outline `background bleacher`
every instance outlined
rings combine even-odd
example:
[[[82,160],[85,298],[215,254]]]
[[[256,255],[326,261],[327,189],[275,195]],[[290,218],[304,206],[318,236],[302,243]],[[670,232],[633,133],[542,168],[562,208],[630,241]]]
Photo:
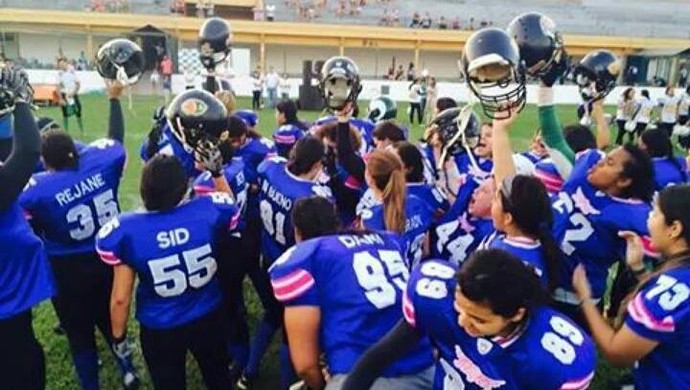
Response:
[[[474,28],[478,28],[482,21],[503,27],[516,15],[522,12],[537,11],[547,14],[557,21],[560,30],[568,33],[602,35],[681,38],[690,38],[690,0],[499,0],[367,0],[365,5],[353,6],[353,2],[358,5],[359,0],[257,0],[258,5],[275,7],[275,21],[309,21],[317,23],[382,25],[384,14],[392,15],[396,10],[397,20],[390,20],[392,25],[402,27],[410,26],[414,13],[418,12],[422,18],[427,11],[432,21],[432,28],[438,28],[439,18],[444,15],[448,28],[452,28],[453,21],[458,18],[463,29],[469,29],[470,19],[474,19]],[[93,0],[0,0],[0,7],[76,10],[88,10]],[[172,0],[102,0],[103,2],[120,1],[129,12],[149,14],[169,14]],[[345,13],[340,16],[337,12],[342,2]],[[350,9],[358,9],[359,13],[351,14]],[[319,3],[326,3],[325,7],[320,7]]]

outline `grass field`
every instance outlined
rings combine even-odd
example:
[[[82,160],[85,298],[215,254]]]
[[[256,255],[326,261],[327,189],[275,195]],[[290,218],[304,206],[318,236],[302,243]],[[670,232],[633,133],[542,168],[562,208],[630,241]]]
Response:
[[[120,200],[124,211],[132,210],[140,205],[138,188],[142,163],[139,158],[139,145],[146,135],[151,125],[151,116],[155,107],[162,104],[162,99],[154,97],[134,97],[132,110],[128,110],[127,99],[123,100],[126,133],[125,138],[129,159],[120,190]],[[34,310],[34,325],[46,355],[48,390],[70,390],[79,388],[69,353],[66,337],[53,334],[52,328],[57,322],[52,306],[49,302],[45,302]],[[82,97],[85,130],[84,134],[79,134],[73,119],[70,125],[71,134],[76,138],[87,142],[105,136],[107,131],[108,109],[107,97],[101,95],[91,95]],[[537,126],[536,106],[528,106],[521,115],[512,133],[515,150],[524,150],[529,145],[529,141]],[[99,348],[103,366],[100,372],[102,389],[120,389],[119,375],[111,355],[99,336]],[[274,344],[262,366],[261,377],[256,386],[262,390],[277,389],[277,350]],[[620,372],[601,362],[592,388],[600,390],[613,388],[613,382]],[[270,136],[274,127],[274,112],[270,110],[261,110],[259,127],[262,134]],[[192,359],[188,359],[188,388],[193,390],[204,388],[196,366]],[[142,389],[152,389],[140,350],[136,350],[136,362],[142,376]],[[563,106],[558,108],[562,123],[573,123],[576,119],[575,108],[571,106]],[[259,316],[260,306],[255,296],[250,293],[248,307],[253,324]],[[60,111],[56,107],[39,110],[38,115],[52,117],[61,124]],[[312,120],[320,116],[321,112],[304,112],[299,116],[305,120]],[[409,121],[405,118],[406,106],[400,106],[398,118],[400,123],[407,125]],[[138,336],[138,327],[133,317],[129,323],[130,336]],[[420,126],[412,126],[411,131],[412,139],[418,139],[422,131]],[[246,99],[240,99],[239,108],[250,107],[250,102]]]

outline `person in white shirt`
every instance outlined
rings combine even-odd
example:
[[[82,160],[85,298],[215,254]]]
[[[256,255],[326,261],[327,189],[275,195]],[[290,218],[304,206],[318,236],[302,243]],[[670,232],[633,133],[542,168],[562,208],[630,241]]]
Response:
[[[276,105],[277,101],[277,90],[280,83],[280,77],[273,67],[270,67],[270,70],[267,76],[265,81],[269,108],[274,109]]]
[[[260,110],[261,106],[261,97],[263,89],[263,79],[260,74],[259,70],[255,70],[251,75],[252,87],[252,110],[256,111]]]
[[[280,90],[281,100],[289,100],[290,96],[291,86],[288,79],[288,74],[284,72],[283,76],[280,81]]]
[[[81,111],[82,113],[82,108],[78,93],[80,88],[80,83],[74,69],[69,63],[67,59],[63,57],[58,59],[58,80],[60,96],[59,105],[61,106],[63,117],[63,129],[69,132],[69,117],[73,114],[77,119],[77,123],[81,133],[84,134]]]
[[[634,129],[631,131],[625,128],[627,122],[633,119],[636,107],[636,103],[634,97],[635,91],[631,86],[622,93],[617,102],[616,122],[618,129],[616,140],[616,145],[622,145],[623,137],[627,132],[629,142],[633,142],[634,138]]]
[[[680,98],[679,106],[678,111],[678,125],[682,126],[686,128],[690,125],[690,86],[687,86],[685,91]],[[690,150],[690,135],[679,135],[678,140],[679,144],[686,150]]]
[[[647,128],[651,118],[652,112],[655,106],[649,95],[649,91],[644,88],[641,92],[641,98],[637,102],[637,110],[636,114],[633,119],[636,123],[635,134],[639,137],[643,131]]]
[[[674,94],[674,88],[669,86],[670,87],[666,87],[665,96],[658,99],[658,103],[661,108],[660,116],[660,120],[657,127],[665,129],[670,136],[677,120],[679,100]]]
[[[413,125],[415,112],[417,113],[418,123],[420,124],[422,123],[423,115],[421,103],[422,98],[420,94],[421,83],[421,79],[415,79],[409,88],[409,101],[410,105],[409,110],[409,116],[410,124]]]

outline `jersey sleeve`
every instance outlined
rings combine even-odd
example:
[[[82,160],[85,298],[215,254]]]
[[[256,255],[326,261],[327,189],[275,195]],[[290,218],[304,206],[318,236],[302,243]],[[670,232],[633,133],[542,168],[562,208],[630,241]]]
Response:
[[[92,148],[102,153],[103,158],[99,159],[102,164],[115,167],[118,174],[121,175],[123,170],[126,159],[126,151],[124,146],[119,142],[115,140],[107,138],[103,138],[94,141],[88,145],[88,147],[84,149],[84,152],[88,152]]]
[[[564,184],[564,188],[569,190],[574,189],[578,186],[585,184],[588,184],[587,177],[589,169],[599,162],[604,155],[598,150],[594,149],[590,149],[585,151],[581,152],[576,155],[575,163],[571,173]]]
[[[194,193],[197,195],[204,195],[215,191],[215,186],[212,179],[211,173],[207,171],[204,171],[194,179],[193,185]]]
[[[408,324],[424,333],[426,328],[431,327],[434,316],[439,313],[439,308],[453,304],[455,284],[453,279],[457,269],[453,265],[441,260],[427,260],[414,267],[410,275],[403,297],[403,317]]]
[[[272,288],[275,296],[278,301],[287,306],[319,306],[319,297],[314,266],[314,258],[317,254],[318,246],[318,241],[311,240],[294,246],[289,249],[275,261],[269,270]]]
[[[40,200],[40,189],[37,185],[37,180],[34,175],[30,178],[23,191],[19,197],[19,205],[23,210],[24,214],[27,219],[31,219],[33,216],[33,211],[37,207]]]
[[[124,249],[125,233],[121,226],[120,217],[115,217],[101,227],[96,237],[95,247],[98,254],[103,262],[109,265],[119,265],[125,262],[123,259],[125,258]]]
[[[231,232],[235,231],[238,227],[241,216],[241,211],[234,200],[231,195],[223,192],[209,192],[206,196],[216,210],[215,221],[214,225],[219,229]]]
[[[684,281],[673,274],[663,274],[647,283],[645,287],[639,291],[628,305],[625,324],[638,335],[654,341],[663,342],[673,340],[677,324],[686,324],[690,318],[690,305],[688,301],[690,294],[690,288],[687,283],[689,279],[687,273]]]

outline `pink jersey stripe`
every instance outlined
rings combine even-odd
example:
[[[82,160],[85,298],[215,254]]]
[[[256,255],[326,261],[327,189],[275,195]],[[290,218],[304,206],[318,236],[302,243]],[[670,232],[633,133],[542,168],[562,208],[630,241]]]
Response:
[[[628,312],[633,320],[643,325],[650,330],[662,332],[673,332],[675,329],[675,324],[672,317],[667,317],[662,320],[658,320],[651,315],[644,304],[642,294],[638,294],[628,307]]]
[[[594,371],[584,378],[577,380],[569,381],[563,384],[558,390],[582,390],[588,388],[594,376]]]
[[[279,301],[285,301],[293,299],[300,296],[315,284],[315,282],[311,274],[305,270],[299,269],[288,275],[271,282],[274,292],[274,294]]]

